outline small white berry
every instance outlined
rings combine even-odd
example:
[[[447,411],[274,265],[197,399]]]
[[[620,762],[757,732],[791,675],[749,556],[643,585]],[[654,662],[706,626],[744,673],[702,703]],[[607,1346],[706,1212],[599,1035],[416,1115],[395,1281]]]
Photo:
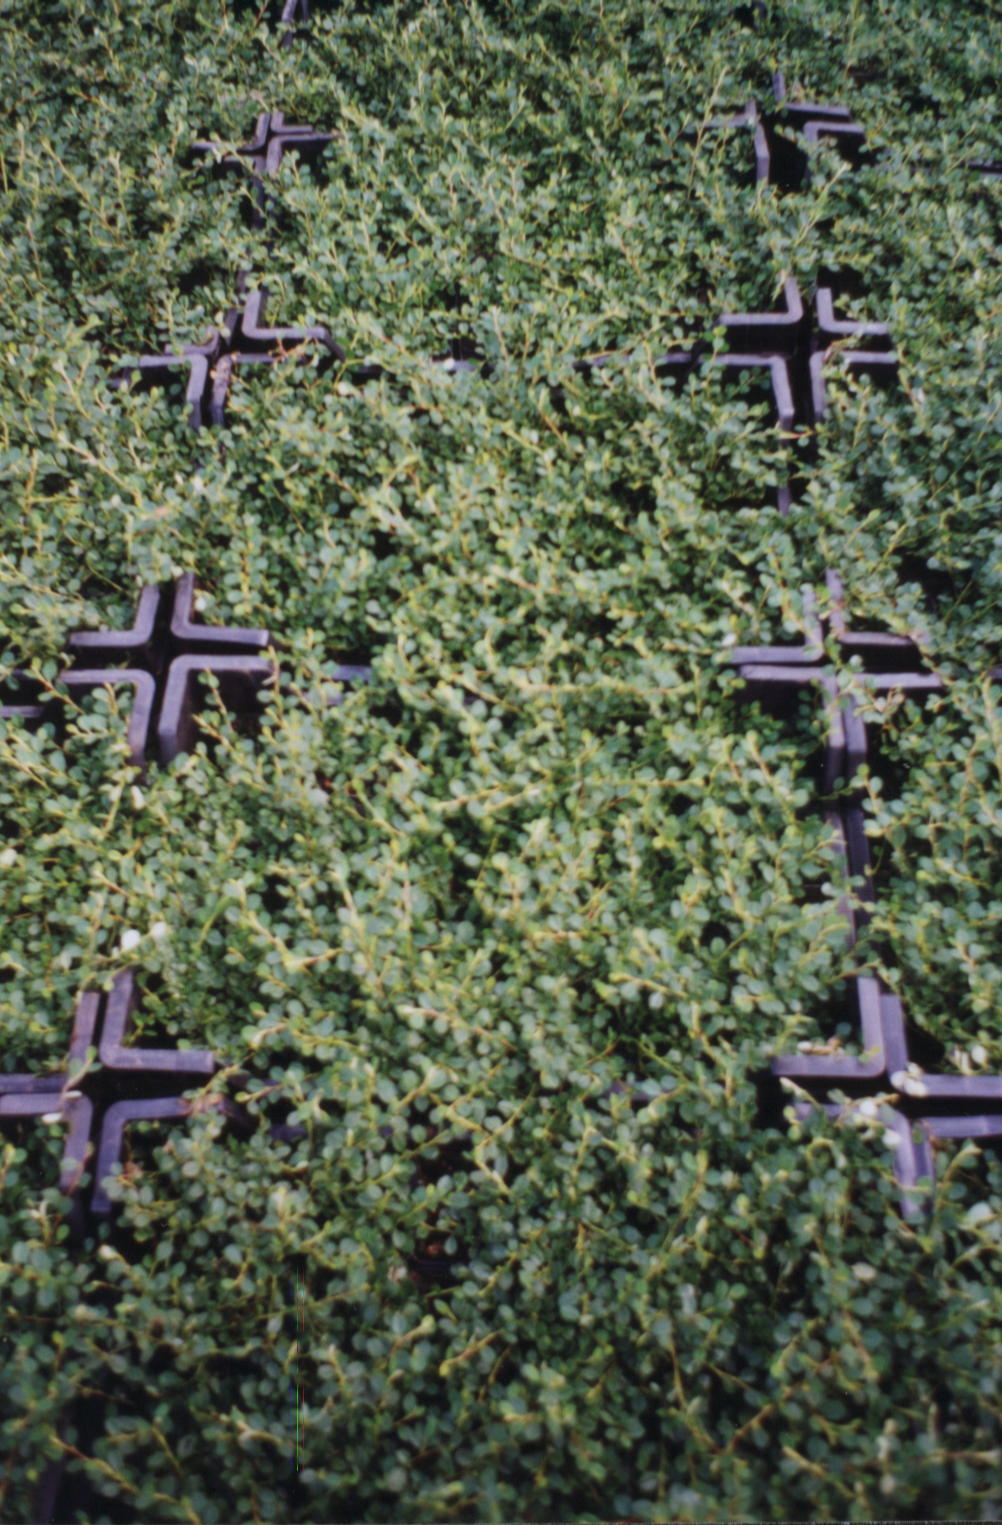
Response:
[[[122,935],[120,942],[120,948],[123,953],[131,951],[137,947],[141,941],[141,935],[136,929],[127,929]]]

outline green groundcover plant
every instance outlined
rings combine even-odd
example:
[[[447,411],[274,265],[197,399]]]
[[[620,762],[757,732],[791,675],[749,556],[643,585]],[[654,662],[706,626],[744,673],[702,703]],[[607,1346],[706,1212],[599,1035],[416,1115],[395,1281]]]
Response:
[[[63,1130],[37,1120],[0,1129],[0,1517],[32,1521],[46,1468],[64,1463],[67,1518],[88,1521],[993,1518],[999,1516],[1002,1175],[990,1142],[938,1147],[926,1214],[906,1215],[877,1106],[841,1121],[766,1105],[769,1057],[832,1038],[859,1048],[840,1001],[849,975],[881,974],[949,1073],[1002,1069],[1002,736],[999,617],[1000,191],[970,163],[1002,156],[997,73],[1002,27],[991,6],[886,0],[737,7],[720,0],[318,6],[307,35],[284,47],[277,7],[185,0],[147,6],[4,0],[0,68],[13,115],[0,137],[0,517],[0,685],[18,668],[53,693],[72,630],[128,624],[141,586],[197,572],[205,621],[267,627],[283,676],[251,732],[209,696],[191,752],[142,774],[129,762],[121,689],[64,704],[61,725],[0,720],[0,1072],[43,1072],[64,1062],[76,998],[134,970],[137,1042],[215,1051],[221,1067],[183,1126],[134,1125],[108,1184],[116,1216],[74,1244],[58,1186]],[[922,704],[873,695],[861,674],[846,680],[880,734],[861,784],[880,897],[867,937],[848,947],[840,903],[855,896],[818,797],[825,718],[809,693],[783,716],[748,703],[726,657],[733,645],[801,642],[829,566],[841,571],[852,621],[913,635],[950,688]],[[760,386],[706,367],[677,389],[654,363],[667,348],[724,345],[721,313],[770,309],[793,274],[806,295],[824,268],[860,273],[856,315],[889,323],[901,361],[896,387],[832,374],[824,424],[783,439]],[[222,433],[187,428],[181,390],[113,391],[109,376],[141,355],[200,342],[231,308],[241,281],[268,286],[273,322],[326,325],[349,359],[323,368],[314,352],[237,374]],[[750,134],[713,126],[753,97],[766,107],[777,67],[794,99],[842,101],[865,127],[871,154],[854,169],[822,141],[801,190],[755,185]],[[195,139],[236,147],[271,109],[334,134],[315,167],[283,159],[266,228],[248,225],[246,183],[189,157]],[[324,674],[340,661],[372,662],[372,681],[327,704]],[[787,518],[773,507],[796,449],[804,488]],[[490,369],[452,372],[432,363],[459,340]],[[573,360],[613,350],[609,364],[582,374]],[[214,1106],[224,1094],[244,1109],[237,1127]],[[361,360],[388,374],[353,384]]]

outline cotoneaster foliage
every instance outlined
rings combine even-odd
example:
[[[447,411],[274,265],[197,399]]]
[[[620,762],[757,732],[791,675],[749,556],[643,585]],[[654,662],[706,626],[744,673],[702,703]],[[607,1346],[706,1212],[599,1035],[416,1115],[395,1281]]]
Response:
[[[134,1127],[113,1191],[118,1217],[80,1247],[71,1243],[58,1190],[60,1130],[38,1124],[0,1131],[1,1515],[28,1521],[48,1462],[64,1458],[74,1519],[93,1521],[976,1518],[999,1515],[1002,1183],[997,1153],[970,1143],[941,1151],[929,1218],[904,1219],[880,1120],[791,1122],[762,1105],[769,1056],[832,1034],[841,982],[865,963],[898,990],[947,1069],[1000,1071],[1000,696],[980,675],[999,662],[999,191],[969,161],[1002,157],[997,80],[1002,28],[988,6],[864,0],[845,11],[804,0],[755,12],[716,0],[323,6],[291,48],[271,7],[184,0],[143,7],[20,0],[4,5],[0,65],[11,114],[1,144],[0,680],[18,666],[52,686],[72,630],[129,623],[141,585],[197,570],[210,622],[267,626],[286,679],[251,736],[210,704],[194,751],[141,778],[129,765],[119,703],[106,693],[72,708],[62,734],[0,722],[0,1071],[43,1070],[62,1061],[76,996],[135,968],[140,1041],[214,1049],[252,1125],[240,1131],[207,1108],[181,1127]],[[825,721],[809,697],[783,719],[744,705],[725,655],[734,644],[797,643],[826,566],[840,569],[854,620],[912,633],[955,686],[923,707],[888,703],[865,808],[884,887],[871,939],[847,949],[838,904],[847,888],[811,771]],[[657,354],[699,340],[720,348],[723,311],[769,309],[792,273],[806,292],[824,267],[861,273],[860,315],[889,323],[902,363],[896,389],[836,379],[802,499],[784,520],[771,505],[788,456],[760,391],[704,370],[680,392],[654,374]],[[240,276],[268,284],[275,323],[327,325],[349,360],[240,373],[221,434],[188,430],[179,391],[113,392],[108,375],[137,355],[201,341],[231,306]],[[799,192],[753,186],[750,141],[709,125],[768,89],[778,66],[792,95],[849,105],[875,153],[854,171],[823,143]],[[284,159],[267,229],[247,227],[245,186],[189,160],[193,140],[245,143],[260,110],[336,134],[314,172]],[[367,659],[374,678],[328,709],[320,685],[333,662]],[[448,374],[430,362],[461,340],[492,372]],[[572,363],[611,347],[631,354],[585,376]],[[360,388],[348,376],[361,360],[394,373]]]

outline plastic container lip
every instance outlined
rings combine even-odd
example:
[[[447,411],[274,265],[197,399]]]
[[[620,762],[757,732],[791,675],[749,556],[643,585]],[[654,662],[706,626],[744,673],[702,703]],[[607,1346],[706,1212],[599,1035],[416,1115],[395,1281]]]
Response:
[[[851,979],[863,1055],[858,1057],[835,1050],[823,1053],[801,1052],[778,1056],[771,1061],[771,1072],[777,1076],[826,1085],[839,1085],[847,1081],[876,1081],[906,1067],[908,1060],[900,1002],[895,1009],[883,1003],[880,982],[873,976],[856,976]]]
[[[684,129],[683,136],[690,139],[695,138],[705,131],[726,131],[745,128],[751,129],[755,164],[754,182],[757,186],[769,183],[772,177],[771,149],[768,134],[755,101],[751,98],[741,109],[729,116],[712,118],[698,127]]]
[[[889,384],[898,374],[898,357],[894,348],[887,350],[843,350],[836,356],[843,368],[853,375],[869,375],[882,384]],[[825,366],[831,358],[828,350],[818,350],[809,359],[809,381],[814,422],[819,423],[825,418],[827,410],[827,394],[824,377]]]
[[[148,584],[140,591],[135,622],[124,630],[79,631],[68,636],[67,646],[94,662],[132,655],[136,664],[130,667],[70,666],[60,673],[56,684],[74,697],[104,687],[130,686],[135,691],[127,731],[131,764],[144,771],[157,733],[162,757],[174,757],[184,748],[183,738],[192,734],[198,672],[217,672],[224,695],[241,712],[264,683],[277,679],[277,666],[261,656],[272,640],[267,629],[203,624],[195,614],[196,577],[190,572],[179,577],[169,601],[160,587]],[[19,718],[35,724],[59,716],[58,697],[36,684],[23,702],[0,703],[0,719]],[[371,674],[371,667],[346,666],[333,672],[333,682],[361,681]],[[15,669],[14,677],[30,677]]]
[[[139,668],[107,669],[70,669],[63,670],[57,681],[72,694],[76,691],[85,694],[101,687],[131,686],[135,692],[127,729],[127,737],[131,762],[135,767],[142,768],[146,759],[150,732],[157,700],[157,682],[150,672]]]
[[[835,569],[827,568],[825,575],[826,587],[830,598],[829,627],[842,650],[848,656],[859,654],[866,660],[883,662],[897,660],[900,668],[921,667],[924,663],[918,639],[928,640],[927,632],[917,631],[915,637],[880,631],[859,631],[850,629],[845,610],[845,592],[841,577]]]
[[[708,357],[708,364],[733,371],[768,370],[778,425],[783,431],[792,431],[796,421],[796,413],[788,359],[784,356],[765,353],[744,353],[726,352]]]
[[[788,356],[801,339],[805,315],[805,310],[797,281],[794,277],[787,277],[783,283],[781,298],[782,305],[777,311],[764,313],[724,312],[719,319],[720,325],[733,333],[734,348],[739,351],[747,346],[769,352],[769,340],[774,341],[774,346]]]
[[[78,1094],[68,1094],[61,1089],[35,1092],[0,1092],[0,1118],[36,1118],[43,1122],[50,1119],[64,1122],[68,1127],[63,1166],[59,1183],[64,1194],[72,1199],[76,1196],[87,1162],[93,1115],[93,1105],[88,1097]]]
[[[851,734],[847,729],[846,708],[835,673],[829,668],[820,666],[755,663],[739,666],[738,671],[743,681],[747,699],[782,699],[799,689],[815,685],[820,689],[828,728],[824,749],[822,775],[822,793],[827,796],[833,792],[839,779],[848,780],[855,770],[855,757]]]
[[[774,103],[786,116],[799,121],[806,121],[823,118],[835,121],[851,121],[851,113],[850,109],[837,103],[825,103],[794,100],[788,96],[785,75],[782,71],[775,71],[772,76],[772,83]]]
[[[278,665],[266,658],[244,655],[191,653],[176,657],[168,669],[157,727],[157,746],[159,761],[165,766],[191,747],[194,741],[194,717],[197,706],[197,681],[202,674],[209,674],[218,678],[228,700],[228,707],[241,711],[253,703],[254,697],[267,683],[277,681]]]
[[[823,118],[804,122],[802,130],[807,141],[818,142],[824,137],[832,137],[846,140],[847,143],[857,142],[862,143],[865,138],[864,128],[859,124],[851,121],[831,120]]]
[[[231,313],[227,326],[230,330],[228,347],[231,353],[243,355],[247,350],[271,352],[280,347],[295,347],[311,341],[321,342],[339,361],[344,361],[347,356],[325,327],[319,325],[310,327],[272,327],[264,324],[264,309],[269,297],[268,287],[260,286],[248,295],[242,313]]]
[[[280,45],[283,49],[293,46],[297,37],[296,22],[308,22],[310,15],[310,9],[309,0],[285,0],[279,23],[287,28],[280,39]]]
[[[193,1049],[161,1049],[132,1045],[127,1041],[132,1028],[137,995],[133,970],[126,970],[117,976],[105,1000],[101,1036],[98,1051],[101,1064],[110,1070],[165,1074],[180,1076],[211,1076],[220,1066],[213,1051]]]
[[[117,656],[124,652],[130,653],[148,648],[153,640],[162,601],[161,589],[155,584],[147,584],[140,590],[133,625],[121,630],[83,630],[72,633],[66,642],[69,650],[96,656]]]
[[[267,629],[210,625],[197,620],[195,612],[196,574],[188,572],[181,575],[175,584],[169,629],[171,637],[183,653],[194,646],[208,652],[256,653],[266,649],[271,638]]]
[[[922,1187],[923,1180],[931,1185],[934,1178],[934,1166],[929,1128],[920,1125],[917,1129],[911,1120],[895,1107],[883,1103],[866,1115],[883,1124],[888,1142],[893,1143],[895,1176],[901,1189],[902,1216],[913,1221],[926,1217],[930,1209],[929,1190]],[[861,1113],[861,1103],[845,1105],[834,1103],[822,1104],[824,1112],[832,1119],[844,1120]],[[815,1109],[813,1104],[800,1102],[795,1104],[794,1111],[799,1120],[807,1120]]]
[[[817,601],[811,588],[804,588],[803,611],[805,630],[805,639],[800,646],[757,646],[749,645],[732,647],[726,654],[729,665],[743,667],[756,664],[769,665],[819,666],[825,660],[824,631],[817,609]]]
[[[117,1100],[107,1108],[101,1121],[94,1170],[94,1185],[91,1196],[91,1214],[98,1219],[105,1218],[111,1214],[112,1203],[104,1184],[115,1163],[120,1159],[125,1130],[130,1122],[143,1120],[176,1121],[191,1116],[192,1104],[181,1097],[163,1097],[147,1100]]]
[[[836,316],[835,307],[837,287],[836,281],[831,278],[825,281],[819,281],[815,296],[815,308],[818,337],[826,346],[840,339],[849,338],[866,341],[866,349],[872,351],[892,348],[890,330],[884,322],[843,319]]]
[[[179,355],[168,351],[160,355],[141,356],[118,367],[109,380],[114,389],[129,387],[134,373],[139,372],[140,390],[146,390],[166,379],[171,371],[184,367],[188,370],[185,397],[190,427],[197,430],[203,426],[207,392],[209,388],[209,367],[215,351],[208,353],[211,345],[188,348]]]
[[[156,683],[152,673],[140,668],[71,668],[63,669],[56,679],[57,688],[67,691],[71,698],[78,694],[82,696],[99,688],[132,687],[134,695],[127,725],[127,737],[131,764],[139,769],[144,766],[152,720],[156,704]],[[0,719],[19,719],[30,725],[42,724],[48,719],[59,719],[58,703],[54,695],[31,703],[0,703]]]

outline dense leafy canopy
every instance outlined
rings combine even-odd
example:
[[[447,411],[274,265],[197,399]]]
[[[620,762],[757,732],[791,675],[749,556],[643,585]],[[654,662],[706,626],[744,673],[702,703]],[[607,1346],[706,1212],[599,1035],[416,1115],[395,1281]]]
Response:
[[[0,1069],[41,1070],[62,1060],[75,997],[132,964],[143,988],[139,1035],[214,1049],[258,1128],[240,1136],[209,1110],[181,1129],[133,1128],[113,1228],[74,1248],[60,1210],[58,1129],[0,1133],[1,1515],[28,1520],[45,1463],[62,1453],[91,1520],[217,1521],[996,1517],[999,1512],[1002,1183],[997,1156],[968,1143],[942,1152],[929,1219],[903,1219],[883,1126],[763,1116],[758,1083],[770,1055],[833,1033],[841,981],[865,959],[897,990],[949,1069],[1002,1068],[1002,712],[982,674],[1000,655],[1000,193],[969,162],[1000,155],[999,20],[986,5],[792,0],[761,17],[718,0],[324,6],[291,49],[267,7],[189,0],[147,6],[7,0],[0,61],[11,117],[1,139],[0,677],[21,666],[51,686],[73,629],[128,623],[141,584],[197,570],[210,620],[268,626],[288,681],[252,737],[211,707],[195,751],[138,780],[107,692],[74,709],[64,735],[0,724]],[[797,641],[826,565],[841,570],[854,620],[922,634],[928,659],[957,682],[925,707],[887,702],[866,804],[883,890],[871,942],[847,950],[837,907],[845,886],[811,773],[824,722],[810,700],[785,720],[743,705],[725,654],[734,643]],[[767,309],[792,273],[806,292],[825,266],[863,274],[862,315],[889,322],[902,359],[898,390],[836,381],[804,497],[785,520],[770,505],[786,456],[761,396],[706,370],[680,392],[654,374],[656,353],[715,333],[722,311]],[[238,377],[224,435],[189,431],[178,391],[112,392],[107,376],[123,359],[200,340],[232,302],[240,271],[268,284],[277,322],[326,324],[349,355],[394,372],[361,388],[313,361]],[[769,88],[779,66],[792,94],[850,105],[876,153],[854,171],[824,143],[796,194],[751,184],[748,137],[706,124]],[[260,109],[335,132],[315,173],[286,156],[275,184],[277,225],[247,227],[245,186],[188,160],[195,138],[244,143]],[[352,657],[373,660],[374,680],[331,710],[319,696],[324,670]],[[444,372],[429,361],[461,339],[492,363],[490,374]],[[613,345],[631,355],[586,377],[571,362]],[[440,1282],[408,1269],[417,1252],[458,1263]],[[303,1124],[305,1138],[275,1142],[273,1122]]]

